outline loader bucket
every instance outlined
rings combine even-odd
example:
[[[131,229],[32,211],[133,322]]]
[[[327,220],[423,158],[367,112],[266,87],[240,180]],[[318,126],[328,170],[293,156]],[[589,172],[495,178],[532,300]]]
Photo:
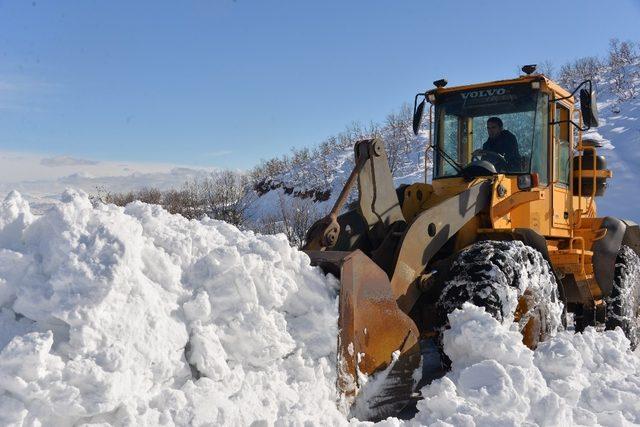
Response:
[[[361,251],[357,250],[339,258],[341,287],[339,298],[337,384],[342,408],[345,412],[351,408],[351,415],[375,421],[394,415],[410,402],[414,387],[413,374],[420,364],[419,334],[416,326],[409,316],[399,309],[391,290],[390,282],[386,273]]]

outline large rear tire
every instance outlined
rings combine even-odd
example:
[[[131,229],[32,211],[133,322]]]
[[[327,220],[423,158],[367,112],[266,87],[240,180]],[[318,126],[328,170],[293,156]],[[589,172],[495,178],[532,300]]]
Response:
[[[634,349],[640,344],[640,311],[639,307],[640,301],[640,257],[629,246],[622,246],[619,251],[616,260],[613,289],[611,295],[606,298],[607,309],[606,322],[606,329],[615,329],[617,326],[621,328],[631,343],[631,348]]]
[[[448,314],[461,307],[467,302],[483,308],[501,323],[516,323],[523,336],[523,342],[532,349],[541,341],[555,334],[561,326],[562,306],[558,297],[558,286],[554,275],[549,265],[540,252],[518,241],[483,241],[471,245],[459,253],[453,262],[447,276],[443,290],[437,304],[439,317],[444,330],[448,323]]]

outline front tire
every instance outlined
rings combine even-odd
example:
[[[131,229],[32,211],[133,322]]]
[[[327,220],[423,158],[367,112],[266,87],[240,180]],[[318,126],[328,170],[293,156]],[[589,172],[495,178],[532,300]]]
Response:
[[[631,348],[634,349],[640,344],[640,321],[639,317],[640,313],[639,307],[640,301],[640,257],[629,246],[622,246],[619,251],[616,260],[613,289],[611,295],[606,298],[606,305],[607,309],[606,318],[606,329],[615,329],[617,326],[621,328],[631,343]]]
[[[516,323],[523,336],[523,343],[533,349],[541,341],[555,334],[561,325],[562,305],[558,299],[558,286],[554,275],[549,265],[540,252],[518,241],[483,241],[471,245],[459,253],[450,268],[444,287],[437,304],[440,321],[445,328],[448,323],[447,315],[467,302],[482,307],[502,324]]]

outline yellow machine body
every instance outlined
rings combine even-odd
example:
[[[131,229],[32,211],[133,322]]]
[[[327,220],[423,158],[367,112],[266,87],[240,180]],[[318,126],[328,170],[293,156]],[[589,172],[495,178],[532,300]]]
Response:
[[[351,402],[358,393],[358,377],[383,372],[391,378],[373,420],[391,415],[405,404],[412,392],[411,372],[418,364],[417,341],[437,335],[433,309],[434,298],[432,282],[439,265],[478,240],[526,240],[550,262],[559,281],[564,302],[577,313],[583,325],[593,324],[604,315],[604,298],[609,290],[615,254],[623,241],[640,251],[640,233],[637,226],[607,217],[598,217],[595,199],[602,191],[611,175],[596,152],[597,144],[582,137],[582,114],[572,94],[541,74],[532,74],[513,79],[448,88],[438,87],[423,95],[433,105],[429,110],[429,144],[425,157],[433,159],[434,171],[445,168],[444,145],[455,146],[455,156],[461,165],[473,163],[474,141],[474,117],[456,116],[456,140],[449,136],[446,142],[440,129],[444,126],[444,114],[434,118],[434,105],[459,94],[498,94],[501,87],[516,87],[522,94],[535,93],[540,124],[538,172],[532,172],[533,146],[529,158],[529,172],[513,174],[499,172],[470,175],[461,170],[456,176],[434,176],[430,182],[415,183],[395,191],[382,140],[362,140],[355,146],[355,167],[331,213],[308,230],[305,248],[314,263],[341,278],[338,354],[338,388]],[[359,194],[357,208],[341,214],[350,189],[357,183]],[[536,346],[537,340],[528,324],[523,334],[526,345]]]
[[[550,260],[554,268],[562,274],[571,275],[583,295],[589,294],[594,308],[602,304],[602,292],[595,280],[592,260],[594,243],[606,236],[607,231],[602,225],[603,218],[597,218],[596,199],[596,178],[612,178],[612,172],[608,170],[598,170],[594,164],[579,160],[577,168],[570,167],[581,153],[596,159],[596,146],[583,144],[582,131],[572,128],[570,120],[582,124],[580,110],[576,108],[576,101],[569,92],[551,80],[541,75],[530,75],[514,79],[447,88],[437,88],[431,93],[440,94],[477,90],[516,84],[535,85],[541,93],[547,94],[550,101],[548,115],[549,123],[546,128],[547,142],[547,159],[549,182],[524,191],[518,189],[517,176],[501,175],[494,176],[490,212],[483,226],[477,221],[462,230],[465,236],[459,235],[456,248],[460,249],[476,240],[478,234],[510,233],[515,229],[530,229],[545,238]],[[460,177],[434,179],[432,183],[418,183],[408,186],[404,191],[402,210],[405,218],[409,221],[430,208],[472,186],[476,183]],[[472,147],[473,121],[469,119],[459,144],[463,161],[471,158]],[[576,182],[582,188],[584,180],[594,180],[588,192],[581,188],[573,189]],[[568,175],[562,173],[562,160],[568,161]],[[434,124],[430,115],[430,129]]]

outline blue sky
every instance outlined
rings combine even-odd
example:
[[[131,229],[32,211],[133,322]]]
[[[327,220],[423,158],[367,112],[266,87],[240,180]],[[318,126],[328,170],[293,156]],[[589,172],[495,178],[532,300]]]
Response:
[[[312,145],[341,130],[352,121],[378,121],[443,75],[455,84],[514,76],[518,65],[549,60],[557,65],[578,57],[605,53],[610,37],[640,41],[640,1],[548,1],[526,2],[506,1],[293,1],[203,0],[190,2],[145,1],[0,1],[0,149],[110,161],[160,162],[190,165],[248,168],[263,158],[283,154],[293,147]]]

